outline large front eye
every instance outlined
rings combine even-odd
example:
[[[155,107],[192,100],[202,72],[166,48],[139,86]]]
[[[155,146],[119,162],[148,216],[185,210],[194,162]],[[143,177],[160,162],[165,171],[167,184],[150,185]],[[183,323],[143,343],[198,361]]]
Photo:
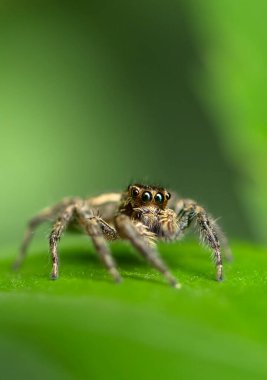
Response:
[[[164,198],[163,194],[159,193],[156,194],[154,200],[155,198],[156,203],[160,203],[159,204],[163,203],[164,199]]]
[[[144,202],[148,202],[152,200],[152,194],[149,192],[147,191],[143,193],[142,197],[142,201]]]

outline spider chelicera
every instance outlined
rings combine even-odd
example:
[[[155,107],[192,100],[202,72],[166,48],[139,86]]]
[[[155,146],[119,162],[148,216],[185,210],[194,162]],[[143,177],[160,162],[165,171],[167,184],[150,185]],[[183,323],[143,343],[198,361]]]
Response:
[[[87,199],[73,198],[67,198],[50,208],[46,208],[29,221],[28,227],[15,265],[17,269],[22,263],[34,231],[42,222],[54,220],[54,224],[49,239],[49,244],[52,261],[52,268],[51,279],[58,279],[58,242],[65,229],[75,226],[82,230],[92,239],[96,252],[116,282],[120,281],[121,277],[118,271],[107,242],[109,240],[125,239],[130,241],[135,248],[140,252],[149,263],[161,272],[172,286],[179,288],[180,284],[171,273],[159,254],[155,243],[157,240],[172,241],[181,239],[189,226],[195,224],[198,228],[201,240],[207,244],[212,251],[216,267],[216,280],[221,281],[223,277],[221,250],[221,244],[227,258],[231,259],[231,252],[226,239],[214,219],[200,206],[195,201],[188,199],[182,199],[170,194],[165,188],[138,184],[128,186],[127,190],[121,193],[110,193]]]

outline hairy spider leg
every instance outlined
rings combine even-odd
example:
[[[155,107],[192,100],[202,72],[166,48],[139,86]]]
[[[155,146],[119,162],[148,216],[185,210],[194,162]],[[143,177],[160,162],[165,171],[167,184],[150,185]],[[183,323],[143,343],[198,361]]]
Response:
[[[214,221],[213,224],[213,228],[214,228],[216,232],[220,242],[223,249],[224,256],[227,261],[230,262],[233,260],[233,256],[232,251],[229,245],[228,240],[218,224]]]
[[[93,243],[97,253],[100,259],[107,269],[113,278],[115,282],[121,282],[121,277],[116,267],[116,264],[113,258],[109,247],[105,239],[105,235],[108,240],[114,240],[118,237],[116,231],[99,217],[93,215],[89,208],[83,207],[78,207],[77,210],[78,217],[78,221],[82,228],[83,228],[87,235],[91,237]]]
[[[177,214],[171,209],[165,209],[164,212],[160,214],[159,218],[161,229],[160,227],[161,233],[160,238],[165,241],[171,241],[175,240],[176,236],[177,228]]]
[[[198,205],[193,201],[187,200],[179,200],[179,207],[183,203],[183,207],[180,207],[178,218],[178,225],[177,229],[176,238],[179,239],[186,229],[190,226],[194,220],[199,228],[201,240],[205,243],[211,248],[216,266],[216,277],[217,281],[223,281],[223,270],[221,253],[220,244],[218,236],[216,229],[216,224],[214,220],[210,217],[202,207]]]
[[[128,216],[124,215],[118,215],[115,220],[115,224],[119,233],[121,237],[126,239],[130,241],[135,248],[141,253],[146,260],[163,274],[167,280],[173,287],[180,288],[181,286],[173,276],[166,265],[160,257],[158,252],[155,247],[150,244],[151,234],[144,225],[140,224],[137,225],[132,222]]]
[[[111,241],[119,239],[119,236],[116,230],[112,227],[100,217],[99,216],[95,216],[95,218],[97,221],[101,229],[103,234],[107,240]]]
[[[19,269],[25,259],[28,248],[31,241],[34,233],[37,228],[43,223],[50,220],[55,218],[59,213],[61,211],[70,204],[74,202],[74,199],[67,198],[60,202],[54,206],[50,208],[46,208],[39,213],[35,216],[28,222],[28,226],[25,233],[23,241],[20,247],[19,253],[16,260],[13,265],[13,269]]]
[[[51,278],[53,279],[57,279],[58,277],[58,265],[59,267],[58,258],[58,248],[57,250],[58,243],[64,231],[68,225],[72,218],[75,210],[76,206],[75,204],[68,206],[64,211],[59,217],[55,223],[50,234],[49,240],[50,252],[52,260],[52,269]]]
[[[222,249],[225,259],[229,262],[233,260],[233,257],[231,249],[229,245],[228,240],[224,233],[223,232],[220,227],[212,217],[208,215],[209,220],[212,225],[214,231],[217,236],[221,246],[223,250]],[[188,206],[192,204],[197,205],[196,202],[190,199],[180,199],[174,203],[172,207],[178,216],[182,216],[184,213],[184,209],[188,207]]]

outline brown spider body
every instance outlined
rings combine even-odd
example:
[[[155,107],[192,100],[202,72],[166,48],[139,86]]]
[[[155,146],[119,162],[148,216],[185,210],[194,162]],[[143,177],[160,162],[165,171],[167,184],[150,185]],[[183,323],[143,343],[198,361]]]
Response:
[[[220,242],[224,246],[227,259],[232,256],[226,239],[215,222],[202,207],[192,200],[171,198],[171,194],[165,189],[160,187],[135,184],[130,186],[122,193],[110,193],[87,199],[73,198],[67,198],[51,208],[46,209],[30,220],[15,266],[20,266],[25,256],[32,234],[38,225],[45,221],[54,220],[54,224],[49,239],[49,243],[53,266],[51,275],[54,280],[58,277],[58,259],[57,246],[63,232],[67,229],[80,229],[90,236],[95,247],[96,251],[103,263],[117,282],[121,279],[106,240],[126,239],[157,269],[163,274],[170,284],[176,287],[181,286],[172,275],[166,265],[160,257],[155,244],[156,240],[171,241],[180,239],[188,227],[195,222],[199,229],[202,240],[211,248],[217,269],[216,276],[218,281],[222,280],[222,263]]]

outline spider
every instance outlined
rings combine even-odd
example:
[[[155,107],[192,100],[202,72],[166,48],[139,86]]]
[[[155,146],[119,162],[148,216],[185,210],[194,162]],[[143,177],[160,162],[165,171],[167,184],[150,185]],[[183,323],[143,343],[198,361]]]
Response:
[[[59,274],[58,243],[65,229],[73,227],[77,227],[91,238],[97,254],[115,281],[120,282],[121,278],[110,250],[107,241],[122,239],[129,240],[134,247],[139,251],[148,262],[163,274],[168,282],[176,288],[180,288],[180,284],[171,273],[166,265],[159,255],[156,245],[156,240],[173,241],[181,239],[186,231],[192,224],[196,224],[200,232],[200,238],[212,251],[216,267],[216,280],[221,281],[223,277],[221,250],[220,245],[224,247],[226,258],[231,259],[231,252],[226,239],[215,221],[204,209],[191,199],[182,199],[168,192],[165,188],[138,184],[129,185],[123,193],[110,193],[87,199],[75,198],[67,198],[50,208],[46,208],[30,220],[14,267],[18,268],[22,263],[26,255],[26,252],[34,231],[40,224],[46,221],[55,220],[49,239],[49,244],[52,261],[52,268],[51,279],[57,279]]]

